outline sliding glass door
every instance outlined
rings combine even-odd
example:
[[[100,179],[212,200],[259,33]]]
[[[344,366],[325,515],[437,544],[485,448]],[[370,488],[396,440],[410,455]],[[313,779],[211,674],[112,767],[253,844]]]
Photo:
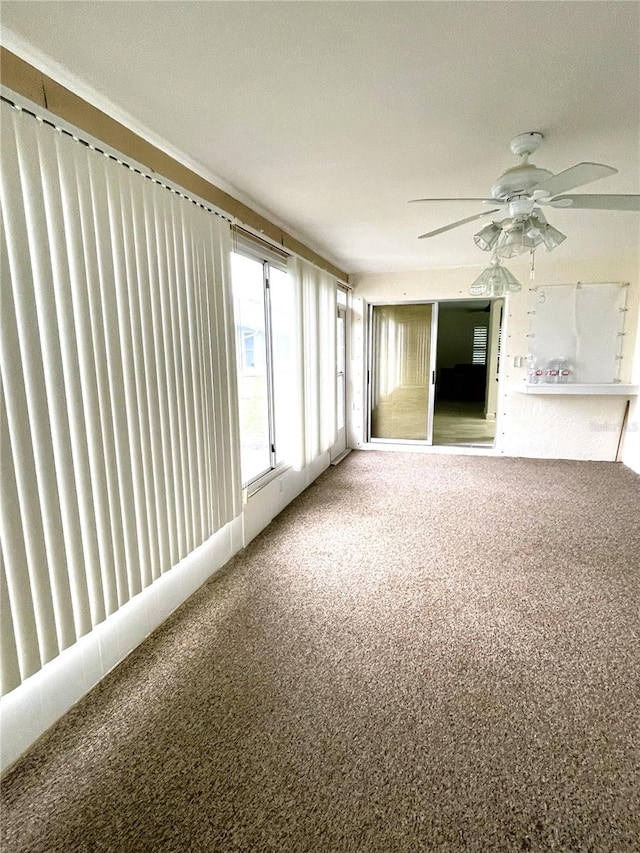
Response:
[[[372,306],[370,317],[370,439],[377,440],[432,443],[434,392],[434,373],[437,308],[436,303],[418,303],[416,304],[382,305]]]

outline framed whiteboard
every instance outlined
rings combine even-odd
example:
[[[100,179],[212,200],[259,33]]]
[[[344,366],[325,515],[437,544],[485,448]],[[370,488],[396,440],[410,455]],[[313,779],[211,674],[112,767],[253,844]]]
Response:
[[[567,380],[573,383],[615,383],[620,381],[619,377],[626,308],[627,285],[623,283],[575,284],[539,286],[531,290],[529,345],[529,361],[540,370],[549,374],[549,367],[561,363],[568,365]],[[548,375],[538,381],[551,381]]]

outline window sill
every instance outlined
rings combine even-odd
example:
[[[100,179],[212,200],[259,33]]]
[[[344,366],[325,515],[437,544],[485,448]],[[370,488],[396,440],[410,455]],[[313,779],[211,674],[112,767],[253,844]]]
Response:
[[[242,496],[243,504],[246,504],[251,498],[274,480],[285,472],[290,469],[290,465],[284,463],[280,463],[276,467],[249,484],[242,491]]]

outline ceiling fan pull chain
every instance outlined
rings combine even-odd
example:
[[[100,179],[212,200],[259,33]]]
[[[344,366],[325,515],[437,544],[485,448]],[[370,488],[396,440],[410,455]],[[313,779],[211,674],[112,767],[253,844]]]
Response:
[[[530,281],[532,286],[535,278],[535,249],[530,252],[531,261],[530,270]]]

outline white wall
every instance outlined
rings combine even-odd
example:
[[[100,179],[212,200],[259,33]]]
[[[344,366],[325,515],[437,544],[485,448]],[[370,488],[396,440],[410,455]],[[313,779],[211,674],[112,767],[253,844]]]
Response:
[[[249,499],[243,508],[242,514],[224,527],[163,576],[132,599],[115,613],[0,700],[0,772],[10,766],[43,733],[76,703],[131,652],[198,588],[264,529],[277,514],[319,476],[329,466],[329,455],[326,451],[302,471],[287,469]]]
[[[523,284],[523,291],[508,297],[506,306],[505,355],[498,404],[497,451],[512,456],[614,461],[620,440],[626,399],[622,397],[588,396],[531,396],[518,393],[525,376],[525,368],[514,368],[514,357],[527,355],[529,295],[529,258],[509,262],[508,266]],[[353,323],[351,342],[350,441],[352,447],[363,447],[365,438],[365,316],[367,302],[438,300],[469,298],[468,288],[479,272],[479,268],[460,268],[360,275],[354,278]],[[627,258],[584,262],[554,261],[552,256],[537,252],[535,285],[622,281],[629,282],[621,380],[625,382],[638,381],[640,374],[640,355],[636,352],[634,365],[635,340],[638,330],[639,294],[639,258],[631,253]],[[623,461],[632,466],[638,465],[640,453],[632,433],[627,431]],[[638,409],[636,403],[629,424],[638,423]]]

